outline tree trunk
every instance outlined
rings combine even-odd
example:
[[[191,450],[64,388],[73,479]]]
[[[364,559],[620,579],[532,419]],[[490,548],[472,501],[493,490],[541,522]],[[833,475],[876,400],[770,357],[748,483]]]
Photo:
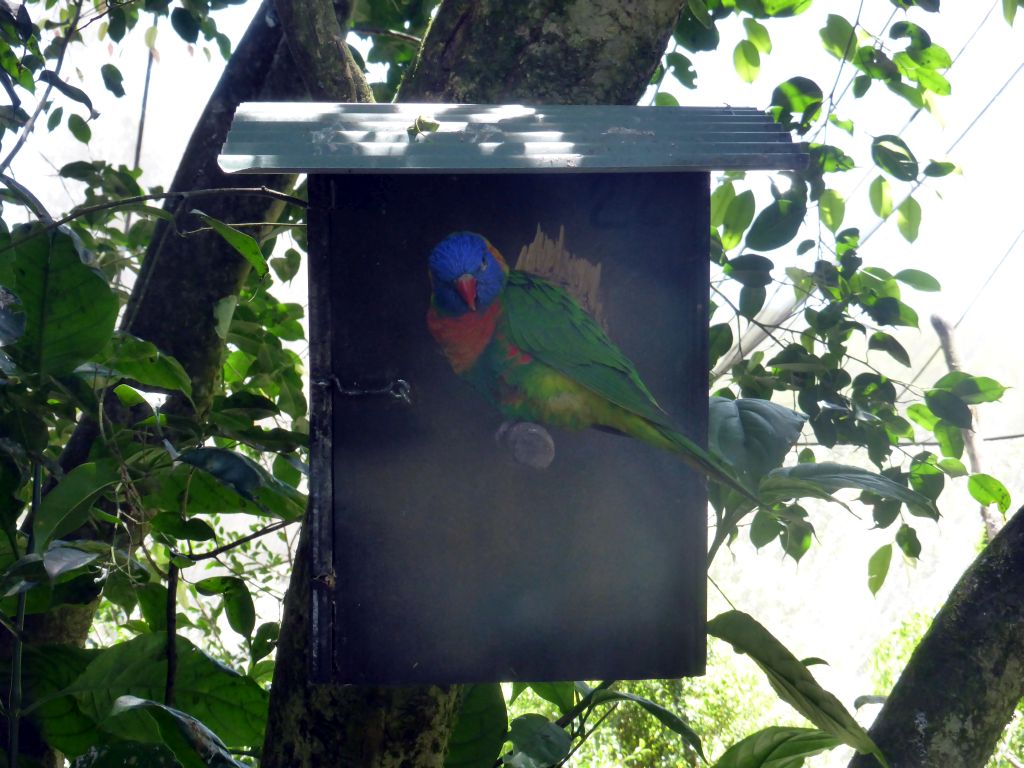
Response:
[[[513,2],[506,0],[445,0],[431,25],[416,64],[399,91],[398,100],[461,103],[501,103],[515,100],[538,104],[637,104],[659,62],[684,3],[679,0],[650,0],[624,3],[619,0],[536,0]]]
[[[869,732],[893,768],[981,768],[987,762],[1024,691],[1024,511],[1018,512],[965,572],[916,649]],[[849,768],[877,768],[873,756],[856,756]]]
[[[534,103],[636,103],[656,68],[681,8],[680,0],[635,3],[538,0],[519,2],[445,0],[432,23],[413,71],[401,88],[398,100],[497,103],[518,100]],[[381,688],[309,684],[308,680],[310,639],[309,612],[311,602],[307,547],[304,534],[287,594],[261,765],[265,768],[352,766],[434,768],[442,765],[460,700],[461,687]],[[321,0],[319,9],[307,1],[297,10],[294,0],[276,0],[287,37],[295,58],[303,61],[299,70],[315,98],[343,100],[355,93],[364,101],[366,89],[345,83],[353,68],[332,58],[332,54],[348,55],[339,30],[325,29],[327,0]]]

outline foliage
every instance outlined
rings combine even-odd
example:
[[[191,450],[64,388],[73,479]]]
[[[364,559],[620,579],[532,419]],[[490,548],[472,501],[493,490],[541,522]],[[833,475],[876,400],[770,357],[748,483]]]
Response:
[[[84,28],[96,21],[99,40],[115,45],[140,32],[152,50],[161,17],[185,43],[232,49],[214,19],[223,2],[153,0],[132,4],[31,1],[15,10],[0,6],[0,82],[11,104],[0,108],[1,172],[6,172],[24,140],[49,136],[82,144],[82,158],[59,168],[59,176],[79,191],[81,203],[58,225],[30,191],[4,174],[0,247],[0,618],[15,650],[5,683],[4,715],[84,768],[143,760],[172,766],[235,765],[237,752],[255,756],[261,747],[279,623],[259,618],[259,596],[279,599],[281,573],[289,566],[286,526],[302,517],[309,427],[302,377],[303,307],[275,299],[270,289],[296,276],[305,246],[302,210],[292,205],[254,235],[196,210],[173,225],[183,237],[211,228],[252,267],[240,296],[225,299],[215,319],[225,350],[221,384],[211,408],[196,412],[189,375],[172,356],[114,327],[157,221],[171,217],[146,203],[139,170],[93,158],[88,149],[102,125],[88,92],[69,82],[63,63],[69,46],[96,45]],[[919,269],[888,270],[866,263],[867,227],[847,220],[848,205],[834,179],[863,162],[878,167],[866,197],[877,219],[893,218],[911,243],[922,227],[919,186],[956,170],[948,161],[921,159],[898,133],[864,137],[839,110],[843,97],[803,73],[776,85],[769,108],[777,123],[809,141],[810,167],[776,176],[765,201],[741,173],[722,176],[711,199],[713,290],[710,363],[715,380],[710,442],[760,503],[723,486],[710,489],[715,527],[711,556],[744,532],[760,548],[778,541],[783,553],[799,561],[815,541],[808,499],[833,501],[850,489],[869,510],[882,542],[867,566],[869,589],[881,589],[895,548],[911,559],[922,554],[914,524],[938,518],[937,501],[949,481],[966,476],[962,430],[972,427],[974,406],[1000,399],[1005,388],[993,379],[957,371],[921,389],[898,379],[911,361],[896,332],[919,324],[905,292],[938,290],[937,280]],[[447,759],[450,766],[543,766],[595,754],[607,744],[593,729],[601,723],[635,764],[670,764],[669,752],[692,765],[705,753],[723,766],[801,765],[805,757],[841,744],[877,754],[877,748],[840,702],[821,688],[803,663],[751,617],[732,611],[713,620],[708,630],[754,660],[778,695],[810,723],[775,725],[749,719],[734,691],[695,681],[640,685],[577,682],[517,684],[508,703],[497,684],[470,687]],[[818,36],[858,100],[873,89],[909,109],[930,111],[949,88],[950,55],[916,22],[938,2],[893,0],[894,22],[877,32],[839,14],[829,15]],[[652,103],[673,106],[668,80],[693,89],[705,56],[717,50],[726,25],[742,26],[743,37],[730,53],[739,78],[757,80],[782,19],[805,12],[811,0],[688,0],[653,84]],[[373,94],[389,101],[413,63],[436,1],[357,3],[352,32],[371,37],[366,64],[387,64]],[[90,649],[23,644],[24,617],[76,606],[97,615]],[[783,466],[805,434],[825,448],[857,446],[873,469],[821,461],[808,449]],[[1011,494],[997,478],[978,473],[963,481],[977,501],[1007,511]],[[761,319],[771,286],[793,293],[787,318],[771,325]],[[69,459],[75,425],[95,427],[98,436],[85,456]],[[125,96],[124,79],[114,63],[98,67],[104,89]],[[537,711],[516,710],[516,698],[526,689],[545,703]],[[938,452],[910,447],[921,434],[935,438]],[[752,331],[769,339],[765,346],[735,344]],[[139,13],[153,14],[153,26],[143,32]],[[775,262],[802,257],[780,275]],[[1002,3],[1011,24],[1019,2]],[[801,240],[810,216],[818,235]]]

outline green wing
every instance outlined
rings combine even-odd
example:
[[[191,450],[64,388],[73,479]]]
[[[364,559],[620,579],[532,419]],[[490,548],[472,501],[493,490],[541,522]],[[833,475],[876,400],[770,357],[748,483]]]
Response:
[[[671,428],[671,424],[641,379],[634,365],[568,293],[547,281],[524,272],[513,270],[509,274],[505,290],[502,296],[510,341],[543,363],[555,369],[609,401],[656,424]]]

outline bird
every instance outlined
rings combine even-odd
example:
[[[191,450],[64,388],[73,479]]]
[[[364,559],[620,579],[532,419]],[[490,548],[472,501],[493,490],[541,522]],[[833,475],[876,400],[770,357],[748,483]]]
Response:
[[[510,268],[498,249],[483,236],[473,232],[456,232],[446,237],[432,249],[427,263],[432,294],[426,320],[429,332],[440,347],[454,373],[470,384],[507,419],[571,430],[591,428],[622,434],[674,453],[710,479],[726,484],[751,499],[751,492],[741,485],[731,467],[676,429],[640,377],[636,367],[583,308],[565,290],[528,272]]]

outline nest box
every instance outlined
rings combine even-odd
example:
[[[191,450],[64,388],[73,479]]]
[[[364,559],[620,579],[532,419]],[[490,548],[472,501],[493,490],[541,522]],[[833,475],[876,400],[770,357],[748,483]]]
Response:
[[[699,444],[705,440],[708,409],[709,171],[796,168],[806,165],[806,154],[766,115],[752,109],[481,105],[260,103],[239,108],[220,160],[227,172],[308,173],[309,312],[312,386],[310,508],[313,679],[359,684],[421,684],[487,681],[665,678],[704,672],[707,505],[704,479],[667,450],[607,429],[566,430],[495,407],[523,395],[506,376],[487,393],[443,351],[426,320],[431,303],[430,254],[453,232],[482,234],[510,266],[559,286],[631,363],[673,427]],[[544,363],[557,334],[547,319],[514,337],[511,366]],[[549,412],[572,397],[554,388],[547,390]],[[561,353],[570,357],[587,353],[584,345],[568,343]],[[463,355],[463,370],[474,361],[472,348]]]

